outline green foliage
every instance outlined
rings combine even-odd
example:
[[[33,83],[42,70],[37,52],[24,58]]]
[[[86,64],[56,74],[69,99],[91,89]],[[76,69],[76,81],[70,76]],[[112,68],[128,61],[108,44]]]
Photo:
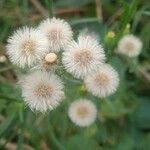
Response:
[[[7,144],[11,143],[15,144],[18,150],[24,149],[24,145],[26,144],[37,150],[43,149],[62,150],[135,150],[150,150],[150,140],[150,96],[149,92],[150,88],[149,73],[148,71],[150,62],[150,55],[149,51],[150,45],[150,33],[149,28],[150,24],[149,20],[150,12],[149,1],[129,0],[124,0],[117,1],[105,0],[99,1],[102,7],[95,8],[96,4],[94,0],[54,0],[52,3],[52,0],[36,0],[44,10],[48,11],[49,16],[55,15],[67,19],[75,32],[75,37],[82,29],[86,28],[95,33],[100,37],[100,41],[104,46],[108,59],[106,61],[116,68],[119,74],[120,84],[117,92],[113,95],[105,99],[101,99],[92,96],[84,88],[82,81],[75,79],[69,73],[57,71],[58,73],[63,79],[65,83],[65,88],[66,98],[57,109],[47,114],[40,114],[31,112],[30,108],[25,107],[21,97],[21,93],[19,89],[16,85],[17,76],[25,72],[25,70],[18,70],[8,61],[0,64],[0,149],[5,149]],[[5,46],[7,37],[13,32],[13,30],[23,25],[32,25],[34,26],[44,18],[43,14],[39,8],[29,0],[0,0],[0,6],[1,10],[0,17],[0,55],[5,53]],[[86,97],[90,99],[96,104],[98,111],[98,115],[96,123],[87,128],[79,128],[70,121],[67,113],[69,104],[76,99],[82,97]],[[132,33],[140,37],[143,42],[143,48],[142,53],[139,58],[131,59],[119,55],[115,53],[116,46],[118,41],[123,35],[128,33]],[[103,23],[99,18],[96,9],[100,9],[102,12]],[[108,32],[114,31],[115,36],[108,39]],[[143,67],[144,73],[139,72],[139,67]],[[120,9],[119,14],[115,13]],[[42,148],[44,144],[46,148]]]
[[[149,129],[150,125],[150,120],[149,113],[150,109],[149,111],[150,106],[150,102],[148,98],[141,98],[139,103],[139,107],[135,110],[133,117],[134,116],[135,125],[139,128],[142,129]]]
[[[74,6],[75,7],[79,7],[90,3],[91,2],[93,1],[91,0],[83,0],[81,1],[77,0],[79,1],[73,0],[69,1],[71,0],[67,0],[61,1],[62,0],[57,0],[55,4],[56,7],[70,7]]]

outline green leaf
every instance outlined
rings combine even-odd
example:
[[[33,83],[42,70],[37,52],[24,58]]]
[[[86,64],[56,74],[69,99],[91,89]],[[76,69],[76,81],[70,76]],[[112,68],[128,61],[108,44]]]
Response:
[[[48,10],[49,17],[53,17],[53,0],[45,0],[45,3]]]
[[[135,126],[139,127],[137,128],[146,129],[150,129],[150,114],[149,116],[150,112],[150,103],[149,99],[145,98],[141,98],[139,104],[138,108],[136,109],[133,115]]]
[[[13,126],[15,122],[16,118],[16,114],[14,114],[12,115],[6,119],[6,122],[5,120],[2,124],[1,122],[0,129],[0,137],[2,137],[2,136],[7,134],[8,132],[9,134],[9,131]]]
[[[1,98],[0,99],[0,112],[7,106],[6,101],[5,99]]]
[[[118,138],[118,140],[113,148],[113,150],[133,150],[135,147],[134,140],[131,136],[127,134],[122,134],[124,135],[120,135],[122,136]]]
[[[70,137],[69,136],[69,140],[68,138],[65,144],[67,150],[92,150],[92,149],[96,150],[100,150],[100,148],[97,144],[93,139],[88,139],[90,138],[86,139],[86,138],[79,135],[74,136]]]
[[[91,0],[58,0],[55,2],[55,6],[58,7],[69,7],[69,6],[73,7],[77,7],[85,5],[93,1]]]
[[[137,101],[135,96],[130,93],[128,93],[128,97],[124,96],[119,98],[113,99],[115,100],[108,99],[104,100],[101,104],[101,112],[105,117],[112,118],[120,118],[120,117],[125,115],[126,114],[132,113],[135,109],[137,105]]]
[[[143,136],[141,141],[138,145],[138,150],[149,150],[150,148],[150,133],[147,134]]]
[[[4,80],[0,79],[0,86],[1,84],[0,89],[0,96],[7,100],[11,100],[9,101],[14,100],[19,100],[21,96],[19,88],[15,87],[16,86],[11,84],[6,80]]]

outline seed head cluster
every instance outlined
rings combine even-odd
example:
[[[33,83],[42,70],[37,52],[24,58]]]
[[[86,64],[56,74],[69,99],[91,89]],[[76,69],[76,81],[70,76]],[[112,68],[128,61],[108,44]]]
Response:
[[[6,47],[8,56],[13,64],[23,68],[27,67],[28,71],[23,77],[21,77],[19,82],[22,90],[22,96],[25,104],[29,106],[31,110],[40,112],[44,113],[53,110],[65,99],[64,84],[61,78],[67,76],[67,72],[73,76],[76,80],[80,79],[84,81],[84,86],[87,91],[100,98],[104,98],[111,95],[115,93],[118,87],[119,83],[119,76],[117,72],[110,64],[106,63],[106,58],[104,48],[99,41],[98,36],[91,32],[91,33],[86,29],[80,32],[77,38],[75,40],[71,26],[65,20],[57,18],[50,18],[52,19],[47,19],[41,22],[40,25],[35,28],[31,27],[24,27],[19,29],[13,33],[13,35],[8,38],[8,43]],[[97,113],[97,109],[93,102],[85,98],[80,100],[80,98],[71,103],[68,111],[68,115],[71,121],[77,125],[81,127],[86,127],[91,125],[95,121]],[[142,45],[141,41],[133,35],[127,35],[120,40],[118,44],[118,52],[129,56],[130,57],[138,55],[141,51]],[[61,67],[61,72],[65,72],[62,76],[58,73]]]

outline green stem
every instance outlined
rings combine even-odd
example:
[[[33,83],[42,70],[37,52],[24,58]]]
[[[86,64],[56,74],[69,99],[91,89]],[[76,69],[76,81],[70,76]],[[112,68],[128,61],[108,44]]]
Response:
[[[10,67],[7,67],[0,69],[0,73],[3,72],[7,71],[8,70],[13,69],[13,66],[8,66]]]
[[[20,105],[19,109],[19,113],[20,127],[20,131],[21,129],[19,136],[18,145],[17,146],[17,150],[23,150],[24,139],[24,135],[25,121],[25,111],[23,105]]]
[[[6,99],[16,101],[20,102],[19,101],[19,99],[18,99],[4,95],[0,93],[0,97]]]
[[[72,26],[78,24],[86,23],[97,22],[100,20],[96,17],[97,18],[86,18],[80,19],[73,21],[70,23]]]
[[[51,126],[50,121],[49,119],[51,118],[47,117],[47,126],[48,124],[47,130],[48,128],[49,142],[52,143],[53,143],[53,145],[56,149],[61,150],[65,150],[64,146],[58,141],[55,135]],[[49,116],[49,115],[48,114],[48,116]]]
[[[54,16],[53,5],[53,0],[45,0],[45,3],[48,10],[49,17],[53,17]]]

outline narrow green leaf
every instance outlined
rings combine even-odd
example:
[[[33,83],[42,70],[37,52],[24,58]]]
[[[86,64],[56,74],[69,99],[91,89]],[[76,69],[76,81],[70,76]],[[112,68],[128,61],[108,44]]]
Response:
[[[6,135],[11,128],[12,128],[15,122],[16,118],[16,114],[14,112],[14,114],[7,118],[7,120],[2,123],[1,122],[0,129],[0,137],[1,137],[5,134]]]
[[[49,17],[53,17],[53,0],[45,0],[45,3],[48,10]]]

